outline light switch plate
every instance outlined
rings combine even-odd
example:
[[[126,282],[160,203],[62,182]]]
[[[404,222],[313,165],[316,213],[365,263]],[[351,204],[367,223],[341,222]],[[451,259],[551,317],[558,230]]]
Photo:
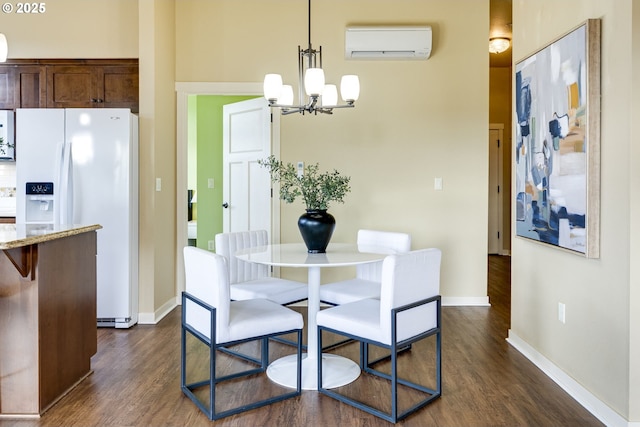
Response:
[[[434,189],[437,190],[442,190],[443,188],[443,181],[441,177],[436,177],[434,180]]]

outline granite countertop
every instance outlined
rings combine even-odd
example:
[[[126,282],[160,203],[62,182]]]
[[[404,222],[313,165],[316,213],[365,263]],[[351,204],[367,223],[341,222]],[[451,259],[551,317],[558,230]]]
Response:
[[[0,224],[0,250],[11,249],[49,241],[78,234],[97,230],[103,227],[97,224],[91,225],[65,225],[43,224]]]

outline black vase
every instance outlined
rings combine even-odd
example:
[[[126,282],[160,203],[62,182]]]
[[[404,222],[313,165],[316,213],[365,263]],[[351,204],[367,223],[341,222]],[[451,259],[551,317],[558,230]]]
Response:
[[[298,225],[299,229],[309,253],[325,253],[335,227],[335,218],[325,210],[319,210],[307,209],[305,214],[301,215],[298,221]]]

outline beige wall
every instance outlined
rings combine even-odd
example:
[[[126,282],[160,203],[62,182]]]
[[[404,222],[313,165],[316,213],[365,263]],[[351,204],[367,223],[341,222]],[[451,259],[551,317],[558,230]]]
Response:
[[[166,311],[172,309],[176,300],[176,256],[175,252],[176,244],[176,184],[175,154],[176,138],[176,99],[174,90],[175,74],[175,7],[172,1],[139,0],[140,16],[140,128],[140,223],[140,321],[151,323],[163,316]],[[156,179],[161,179],[161,191],[156,191]]]
[[[42,3],[47,7],[43,14],[16,14],[16,2],[7,2],[14,6],[13,13],[0,13],[0,31],[6,35],[9,47],[8,58],[138,58],[138,2],[130,0],[55,0]]]
[[[333,241],[355,241],[356,229],[367,227],[411,232],[414,248],[437,246],[443,249],[442,293],[447,297],[475,298],[486,302],[487,211],[488,56],[486,42],[488,31],[488,1],[471,0],[452,2],[443,0],[426,2],[417,0],[386,1],[356,0],[352,1],[324,0],[312,3],[312,41],[315,47],[322,44],[326,77],[337,83],[341,74],[355,73],[360,76],[362,91],[355,110],[337,110],[332,116],[286,116],[281,119],[281,158],[286,161],[319,162],[322,169],[336,169],[352,177],[352,190],[344,205],[334,205],[330,210],[338,220]],[[297,45],[307,43],[306,2],[206,0],[177,2],[177,81],[226,81],[261,82],[265,73],[279,71],[287,82],[295,83]],[[432,57],[427,61],[344,61],[344,29],[352,24],[428,24],[433,26],[434,42]],[[295,222],[304,209],[301,203],[283,206],[281,225],[283,243],[301,241]],[[434,177],[443,177],[444,191],[433,191]],[[322,276],[325,281],[347,273],[338,270]],[[304,279],[304,272],[287,273]]]
[[[631,331],[631,314],[640,308],[637,286],[637,250],[638,229],[630,227],[631,219],[637,217],[638,193],[632,190],[632,177],[637,178],[638,151],[633,144],[630,107],[634,106],[637,119],[637,97],[632,96],[633,63],[631,54],[632,1],[577,0],[564,2],[543,0],[535,2],[518,1],[513,4],[514,62],[518,61],[590,18],[602,18],[602,57],[601,168],[600,259],[588,259],[515,237],[512,243],[512,331],[627,420],[639,421],[638,386],[638,321]],[[566,303],[566,325],[558,322],[558,302]],[[634,390],[635,403],[630,398],[630,390]],[[638,47],[633,58],[636,64]]]

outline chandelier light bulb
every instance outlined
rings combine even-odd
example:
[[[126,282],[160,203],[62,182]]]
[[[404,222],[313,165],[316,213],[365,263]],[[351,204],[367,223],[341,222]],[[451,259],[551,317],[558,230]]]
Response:
[[[321,102],[323,107],[328,106],[333,106],[337,105],[338,101],[338,95],[336,85],[330,84],[326,84],[324,88],[322,95]]]
[[[308,68],[305,73],[304,78],[304,85],[307,96],[321,96],[325,85],[325,78],[323,70],[320,68]]]
[[[0,33],[0,62],[6,62],[8,53],[8,45],[6,37],[3,33]]]
[[[341,96],[344,101],[350,103],[357,101],[360,92],[360,88],[359,79],[357,75],[345,75],[342,76],[340,88],[341,92]]]
[[[277,104],[282,105],[293,105],[293,87],[290,85],[283,85],[282,88],[279,98],[277,100]]]
[[[275,102],[279,97],[282,91],[283,83],[281,75],[277,74],[266,74],[264,80],[263,86],[264,96],[269,102]]]

